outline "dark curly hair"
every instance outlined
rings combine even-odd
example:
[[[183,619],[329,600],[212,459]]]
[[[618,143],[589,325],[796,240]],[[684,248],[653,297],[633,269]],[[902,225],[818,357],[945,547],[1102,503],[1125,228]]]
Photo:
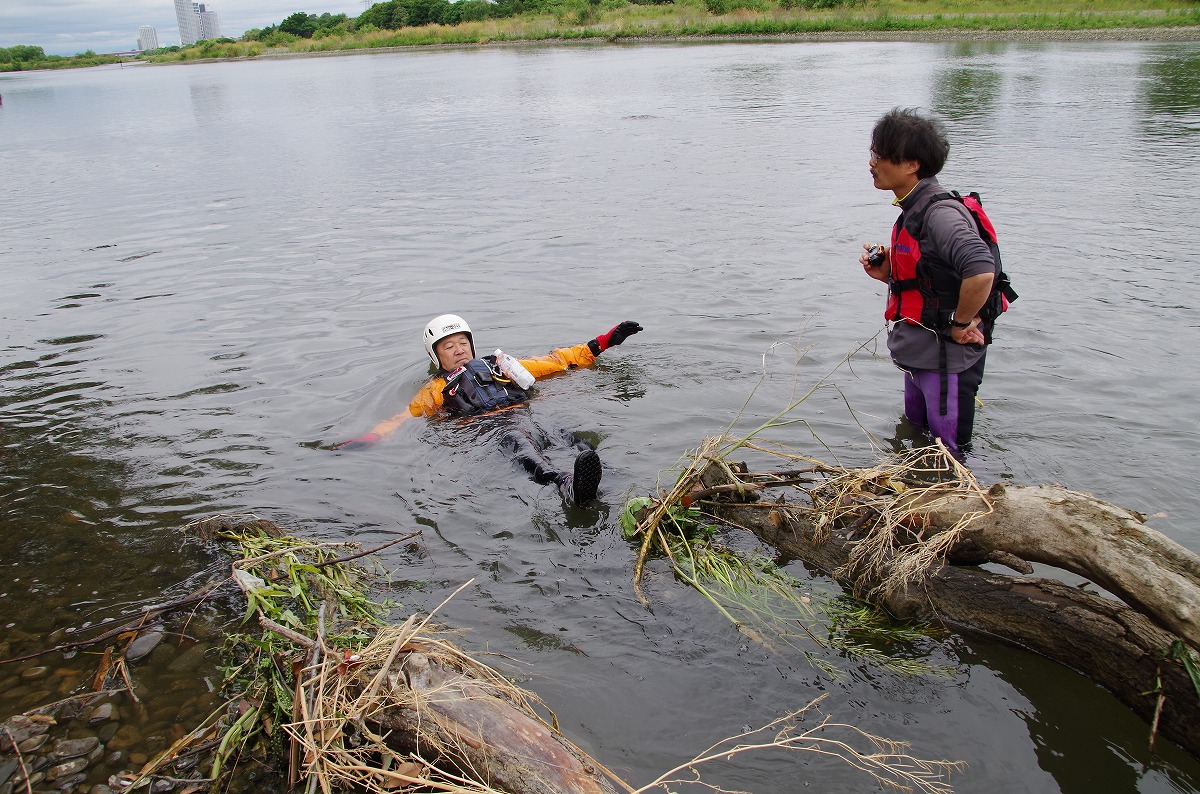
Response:
[[[916,176],[921,179],[934,176],[941,171],[948,157],[950,147],[944,124],[937,117],[914,108],[901,108],[897,107],[882,116],[873,127],[871,138],[871,147],[876,156],[894,163],[913,160],[921,164]]]

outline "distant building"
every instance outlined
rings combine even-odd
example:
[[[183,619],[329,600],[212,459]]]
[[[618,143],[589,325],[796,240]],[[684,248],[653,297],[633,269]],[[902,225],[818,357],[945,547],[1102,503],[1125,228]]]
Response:
[[[181,45],[187,46],[199,40],[199,20],[193,9],[193,3],[189,0],[174,0],[175,9],[177,18]]]
[[[157,33],[154,26],[140,26],[137,41],[137,50],[140,51],[154,50],[159,48]]]
[[[207,10],[204,3],[193,3],[193,7],[199,21],[199,39],[216,39],[222,37],[220,26],[219,18],[216,12],[211,10]]]
[[[203,39],[213,39],[222,37],[218,14],[205,4],[192,2],[188,0],[174,0],[175,8],[179,27],[181,46],[187,46]]]

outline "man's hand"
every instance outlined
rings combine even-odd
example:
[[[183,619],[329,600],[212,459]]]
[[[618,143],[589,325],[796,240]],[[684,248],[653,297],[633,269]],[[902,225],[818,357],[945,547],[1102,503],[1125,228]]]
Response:
[[[622,322],[606,333],[598,336],[594,339],[589,341],[588,345],[594,355],[598,355],[611,347],[622,344],[628,337],[644,330],[638,322],[626,320]]]
[[[863,243],[864,251],[859,260],[863,267],[866,274],[874,279],[886,282],[890,276],[890,249],[877,244]]]
[[[953,341],[963,345],[972,344],[984,345],[986,341],[983,333],[980,327],[981,319],[977,316],[971,322],[968,327],[964,328],[955,326],[951,326],[949,336]]]
[[[353,451],[371,448],[379,443],[383,439],[378,433],[370,432],[356,438],[333,445],[333,450],[340,450]]]

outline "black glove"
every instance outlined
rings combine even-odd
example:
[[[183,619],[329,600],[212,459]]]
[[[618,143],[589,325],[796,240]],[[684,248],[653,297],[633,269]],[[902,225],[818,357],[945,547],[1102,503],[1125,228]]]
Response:
[[[606,333],[601,335],[587,343],[593,354],[598,355],[611,347],[622,344],[627,338],[643,330],[642,326],[638,322],[626,320],[622,322]]]

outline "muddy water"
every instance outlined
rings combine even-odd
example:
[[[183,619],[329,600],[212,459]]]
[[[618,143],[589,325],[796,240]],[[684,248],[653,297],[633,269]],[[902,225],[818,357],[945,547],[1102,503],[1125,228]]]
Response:
[[[469,629],[466,644],[507,653],[577,741],[638,784],[712,743],[825,693],[834,717],[913,744],[914,754],[968,762],[953,784],[962,792],[1163,792],[1200,790],[1200,765],[1170,748],[1147,754],[1145,726],[1082,678],[1015,650],[948,637],[907,651],[952,668],[952,675],[910,680],[845,660],[846,677],[832,682],[799,658],[777,657],[751,644],[658,566],[649,573],[647,612],[629,585],[636,551],[620,540],[615,517],[624,494],[648,492],[682,452],[730,423],[749,430],[881,330],[882,295],[854,263],[860,242],[884,238],[895,211],[867,175],[867,135],[876,116],[894,105],[932,106],[949,119],[954,146],[943,183],[984,193],[1021,299],[1002,323],[983,390],[973,464],[983,481],[1059,482],[1156,516],[1151,525],[1200,552],[1200,499],[1195,493],[1197,302],[1200,50],[1190,43],[769,44],[505,48],[175,67],[124,67],[1,76],[0,329],[1,657],[18,656],[64,641],[84,627],[193,591],[229,562],[182,527],[213,512],[255,512],[315,538],[379,543],[420,528],[420,545],[384,553],[400,615],[435,605],[466,580],[475,583],[446,608],[445,621]],[[540,383],[533,417],[595,440],[607,467],[599,507],[565,513],[556,495],[529,482],[497,451],[490,427],[411,422],[388,444],[365,453],[330,454],[320,444],[354,436],[400,408],[428,374],[418,335],[427,318],[448,310],[468,317],[481,347],[529,354],[584,341],[629,317],[647,328],[590,369]],[[237,603],[220,597],[168,624],[165,642],[132,672],[142,705],[119,702],[121,726],[151,753],[213,702],[208,687],[219,679],[213,639],[238,613]],[[858,354],[774,439],[854,465],[903,442],[897,378],[881,342]],[[818,758],[763,756],[713,767],[714,781],[757,792],[868,790],[863,775]],[[93,654],[56,655],[0,666],[0,714],[84,690],[98,666]]]

